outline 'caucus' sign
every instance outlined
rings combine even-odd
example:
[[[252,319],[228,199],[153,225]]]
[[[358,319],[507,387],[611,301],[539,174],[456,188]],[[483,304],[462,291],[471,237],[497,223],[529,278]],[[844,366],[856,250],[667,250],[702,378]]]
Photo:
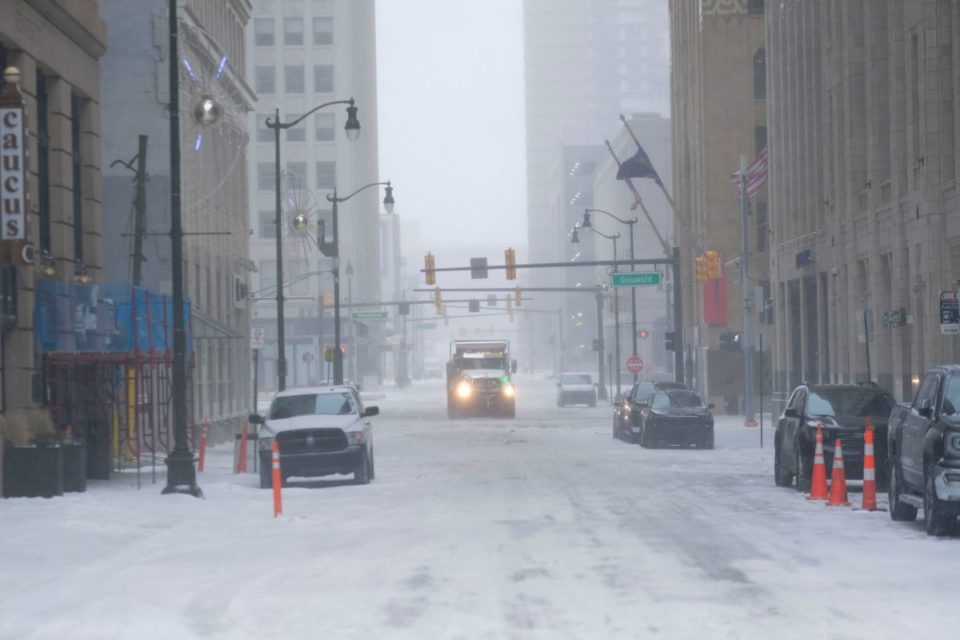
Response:
[[[25,238],[25,227],[26,207],[25,196],[24,137],[23,110],[19,108],[1,108],[0,113],[0,228],[3,240],[20,240]]]

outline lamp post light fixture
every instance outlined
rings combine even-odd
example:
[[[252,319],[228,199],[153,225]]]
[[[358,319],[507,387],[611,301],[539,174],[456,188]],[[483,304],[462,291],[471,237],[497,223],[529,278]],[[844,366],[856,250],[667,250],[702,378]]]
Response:
[[[291,122],[281,122],[278,106],[273,118],[267,117],[265,123],[266,127],[274,130],[275,154],[275,195],[276,269],[276,280],[278,284],[276,297],[277,309],[277,361],[278,391],[286,390],[285,323],[283,281],[282,195],[281,190],[281,160],[280,131],[293,127],[320,109],[337,105],[347,105],[347,119],[344,128],[348,141],[353,142],[359,139],[361,126],[357,117],[358,110],[352,97],[348,100],[332,101],[318,105]]]
[[[619,305],[619,295],[616,286],[614,289],[614,316],[616,363],[616,379],[617,395],[621,395],[621,372],[620,359],[621,355],[620,340]],[[613,260],[618,259],[617,241],[621,237],[620,233],[609,235],[599,231],[591,225],[588,216],[584,224],[579,227],[575,227],[571,240],[571,244],[579,244],[579,238],[576,233],[578,228],[585,228],[589,229],[598,235],[612,241],[613,245]],[[601,369],[602,367],[602,354],[601,356]],[[615,265],[614,269],[615,273],[617,269]]]
[[[620,223],[629,226],[630,252],[631,261],[635,259],[635,248],[634,227],[638,221],[637,217],[630,219],[623,219],[605,210],[593,208],[586,208],[581,226],[585,228],[592,228],[590,213],[601,213],[610,217]],[[638,355],[638,339],[637,316],[636,287],[631,287],[632,342],[632,355]],[[632,380],[636,383],[639,375],[635,373]]]
[[[89,285],[93,283],[93,278],[89,275],[88,270],[84,262],[78,261],[75,266],[74,284]]]
[[[46,249],[42,249],[40,257],[40,270],[39,272],[42,277],[47,278],[51,278],[55,277],[57,273],[56,266],[56,261],[52,254]]]
[[[393,212],[395,204],[392,185],[390,181],[366,184],[345,197],[339,197],[335,187],[332,194],[327,194],[326,199],[332,203],[332,244],[328,245],[322,237],[318,239],[318,245],[328,247],[329,253],[325,251],[325,255],[333,259],[334,307],[334,384],[339,385],[343,384],[343,355],[341,347],[340,306],[339,249],[338,224],[338,204],[349,200],[364,190],[379,186],[385,186],[385,196],[383,200],[384,209],[389,213]]]

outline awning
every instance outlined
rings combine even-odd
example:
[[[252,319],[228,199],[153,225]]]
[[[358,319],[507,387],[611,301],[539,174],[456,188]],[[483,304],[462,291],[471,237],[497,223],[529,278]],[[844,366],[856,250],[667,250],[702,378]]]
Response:
[[[213,339],[222,340],[239,339],[243,337],[242,334],[236,331],[227,325],[216,320],[196,310],[192,310],[191,316],[192,324],[192,338],[195,340],[209,340]]]

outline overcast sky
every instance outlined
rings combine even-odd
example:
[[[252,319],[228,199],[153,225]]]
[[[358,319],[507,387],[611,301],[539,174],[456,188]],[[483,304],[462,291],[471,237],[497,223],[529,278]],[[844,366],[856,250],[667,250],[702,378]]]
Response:
[[[518,0],[377,0],[378,105],[381,178],[394,181],[398,212],[405,221],[419,222],[420,246],[438,252],[441,244],[457,243],[496,248],[526,246],[526,201],[522,26],[522,2]]]

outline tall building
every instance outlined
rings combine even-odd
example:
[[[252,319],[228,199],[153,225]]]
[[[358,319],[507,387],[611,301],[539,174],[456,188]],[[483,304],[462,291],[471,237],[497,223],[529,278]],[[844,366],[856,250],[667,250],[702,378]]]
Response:
[[[355,98],[362,133],[356,142],[348,142],[343,129],[347,114],[343,104],[318,110],[297,126],[280,132],[282,200],[281,224],[285,305],[285,354],[288,386],[313,384],[325,378],[322,350],[334,342],[331,260],[322,256],[314,241],[321,227],[332,241],[332,209],[327,197],[336,187],[340,198],[378,180],[375,15],[373,0],[303,0],[296,2],[254,1],[253,29],[247,34],[247,52],[254,89],[258,98],[256,113],[248,122],[254,152],[250,154],[251,257],[259,270],[253,286],[253,325],[264,330],[267,342],[260,358],[260,389],[276,389],[277,358],[275,154],[274,131],[264,126],[268,117],[290,123],[323,103]],[[371,188],[338,206],[342,303],[351,289],[353,300],[380,300],[380,252],[378,228],[383,188]],[[350,309],[344,309],[343,331],[358,348],[348,352],[343,366],[347,378],[380,370],[381,327],[350,322]],[[310,220],[307,232],[297,233],[291,225],[295,214],[303,210]]]
[[[103,257],[101,207],[101,115],[100,62],[107,44],[107,31],[95,0],[75,3],[54,3],[25,0],[0,3],[0,68],[15,67],[21,72],[19,87],[25,104],[27,225],[25,242],[33,247],[38,257],[47,252],[60,282],[69,283],[81,272],[99,282],[103,281]],[[34,333],[34,293],[41,260],[32,265],[2,266],[3,314],[0,383],[0,410],[41,403],[40,360]],[[5,263],[11,257],[4,246]]]
[[[944,334],[939,311],[941,293],[955,294],[960,276],[960,206],[956,190],[959,164],[960,6],[952,0],[889,0],[865,1],[785,0],[770,4],[767,19],[770,90],[770,179],[774,296],[777,319],[774,366],[776,390],[787,393],[799,381],[857,382],[872,379],[901,399],[911,399],[926,367],[960,358],[960,336]]]
[[[721,343],[722,338],[742,332],[745,308],[739,280],[742,217],[737,188],[731,181],[731,174],[739,170],[741,154],[750,161],[766,147],[767,134],[764,0],[670,0],[674,196],[678,212],[674,225],[676,242],[681,249],[682,311],[685,342],[685,372],[688,380],[722,409],[739,413],[744,387],[743,353]],[[753,328],[769,337],[772,317],[765,303],[770,297],[766,189],[750,200],[748,227]],[[717,251],[725,265],[721,278],[702,284],[696,280],[695,259],[708,251]]]
[[[248,256],[247,117],[255,100],[246,79],[248,68],[244,34],[252,12],[251,0],[186,0],[178,8],[181,133],[180,141],[185,295],[191,306],[190,327],[193,347],[192,392],[194,420],[208,420],[215,432],[237,429],[251,409],[249,328],[250,304],[246,297],[253,265]],[[103,117],[102,150],[104,161],[104,243],[110,247],[104,265],[107,282],[131,284],[170,295],[172,283],[171,247],[169,238],[171,197],[170,162],[168,1],[154,0],[132,3],[125,0],[100,0],[101,11],[110,33],[110,46],[102,62]],[[214,125],[201,125],[193,112],[203,97],[215,98],[223,114]],[[145,193],[142,208],[136,205],[136,182],[141,136],[144,140]]]
[[[567,255],[566,216],[563,209],[570,200],[557,197],[567,189],[560,181],[570,172],[571,149],[597,146],[621,125],[618,120],[620,113],[667,112],[669,54],[666,6],[660,0],[524,0],[524,14],[528,243],[531,262],[557,261]],[[568,278],[555,271],[539,270],[530,274],[530,285],[561,286]],[[534,332],[545,337],[554,334],[552,322],[544,317]],[[559,306],[560,300],[554,297],[550,306]],[[551,348],[543,340],[539,348]]]

